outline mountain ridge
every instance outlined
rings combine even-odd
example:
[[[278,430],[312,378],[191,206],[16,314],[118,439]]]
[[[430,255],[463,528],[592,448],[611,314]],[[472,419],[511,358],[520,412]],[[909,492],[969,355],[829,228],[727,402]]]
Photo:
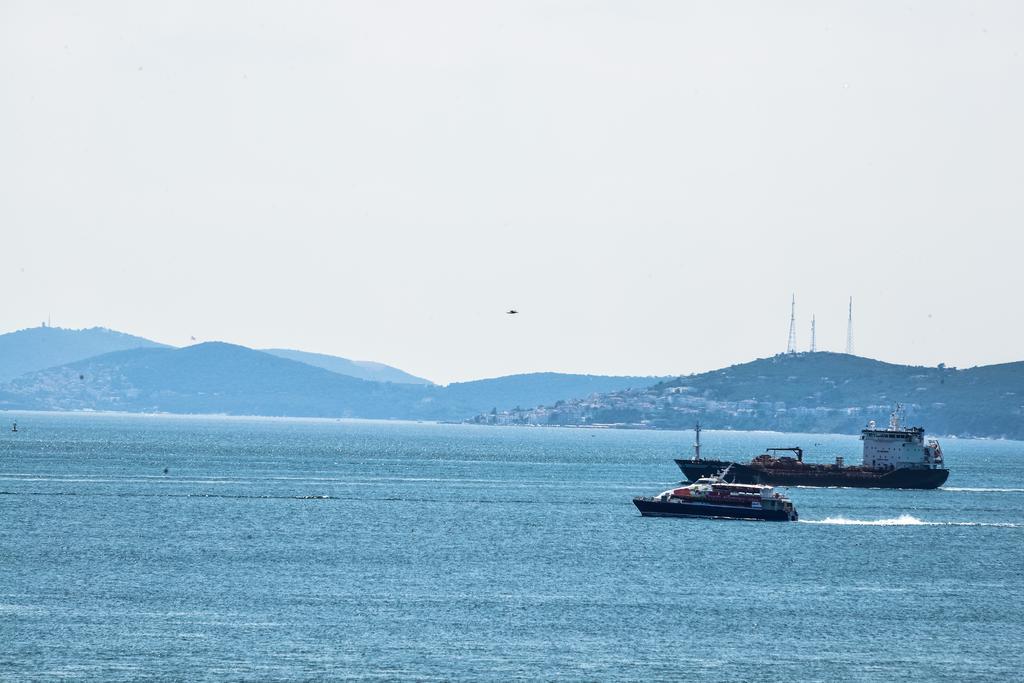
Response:
[[[69,363],[86,358],[114,351],[148,347],[166,347],[167,345],[140,337],[102,327],[85,328],[79,330],[42,325],[38,327],[22,329],[0,335],[0,383],[6,382],[22,374]]]
[[[103,327],[77,329],[42,326],[0,334],[0,384],[12,380],[20,375],[70,363],[115,351],[137,348],[178,348],[141,337]],[[269,353],[356,378],[399,383],[432,384],[429,380],[414,376],[398,368],[373,361],[356,361],[338,356],[287,349],[266,349]]]
[[[817,352],[779,355],[661,382],[644,389],[604,394],[535,409],[492,416],[478,415],[473,421],[486,423],[587,425],[603,423],[673,429],[690,428],[697,419],[709,428],[856,433],[867,420],[886,416],[894,403],[904,403],[910,415],[933,433],[956,434],[1024,439],[1024,361],[963,369],[948,367],[905,366],[846,354]]]
[[[690,428],[697,418],[710,428],[855,433],[866,420],[883,418],[895,402],[905,403],[910,416],[935,433],[1024,439],[1024,360],[970,368],[910,366],[832,352],[781,354],[698,374],[668,377],[608,376],[539,372],[436,385],[394,368],[387,369],[424,383],[406,383],[355,377],[336,371],[354,362],[339,357],[295,351],[295,359],[234,344],[209,342],[178,348],[101,328],[77,331],[41,327],[0,336],[0,366],[10,374],[21,363],[42,363],[68,352],[69,334],[94,341],[95,346],[79,345],[75,354],[92,348],[127,347],[39,369],[0,382],[0,409],[99,410],[257,415],[348,417],[473,421],[486,424],[611,425],[671,429]],[[28,360],[9,357],[36,340],[58,340]]]
[[[446,387],[364,380],[242,346],[220,342],[207,342],[183,348],[145,348],[117,351],[20,376],[0,387],[0,409],[82,410],[122,410],[144,412],[217,413],[280,416],[312,416],[457,420],[490,408],[535,405],[585,391],[610,390],[659,380],[654,378],[584,376],[553,373],[479,380]]]
[[[260,350],[280,357],[298,361],[344,375],[374,381],[410,384],[434,385],[434,383],[424,378],[415,376],[393,366],[373,361],[360,361],[332,355],[292,349],[269,348]]]

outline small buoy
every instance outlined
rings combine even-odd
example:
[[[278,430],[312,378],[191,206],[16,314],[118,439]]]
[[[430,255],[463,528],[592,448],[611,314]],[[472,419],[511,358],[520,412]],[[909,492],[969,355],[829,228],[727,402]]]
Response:
[[[165,467],[163,470],[163,474],[167,474],[169,473],[169,469]]]

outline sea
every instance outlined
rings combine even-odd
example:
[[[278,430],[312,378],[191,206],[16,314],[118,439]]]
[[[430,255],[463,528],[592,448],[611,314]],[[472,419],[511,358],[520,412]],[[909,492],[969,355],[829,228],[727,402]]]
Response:
[[[939,491],[786,488],[801,515],[798,523],[640,517],[630,498],[659,493],[681,480],[673,458],[691,454],[692,432],[506,427],[379,421],[106,414],[2,413],[0,439],[0,680],[577,680],[1020,681],[1024,670],[1024,442],[942,438],[951,477]],[[860,460],[857,436],[705,430],[703,455],[746,460],[772,446],[803,446],[808,461]]]

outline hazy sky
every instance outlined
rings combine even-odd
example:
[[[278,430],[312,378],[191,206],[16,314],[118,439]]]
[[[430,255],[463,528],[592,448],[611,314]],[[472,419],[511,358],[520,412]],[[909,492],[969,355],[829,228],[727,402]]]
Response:
[[[857,353],[894,362],[966,366],[1024,359],[1024,2],[726,2],[386,2],[0,2],[0,332],[36,325],[49,314],[60,327],[106,326],[174,344],[217,339],[258,347],[290,347],[386,362],[440,382],[539,370],[634,374],[686,374],[784,351],[791,293],[796,292],[799,346],[808,344],[810,314],[817,315],[819,349],[844,349],[847,296],[853,295]]]

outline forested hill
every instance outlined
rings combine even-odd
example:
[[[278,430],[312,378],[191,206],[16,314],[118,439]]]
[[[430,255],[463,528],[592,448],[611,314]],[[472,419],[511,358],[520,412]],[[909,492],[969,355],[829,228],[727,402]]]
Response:
[[[986,436],[1024,439],[1024,362],[969,368],[902,366],[844,354],[822,352],[781,355],[659,383],[645,389],[607,393],[596,397],[565,402],[542,411],[525,411],[509,421],[567,424],[607,423],[641,425],[658,428],[690,428],[697,418],[710,428],[856,433],[868,419],[885,420],[895,402],[906,405],[909,421],[925,427],[930,433]]]

